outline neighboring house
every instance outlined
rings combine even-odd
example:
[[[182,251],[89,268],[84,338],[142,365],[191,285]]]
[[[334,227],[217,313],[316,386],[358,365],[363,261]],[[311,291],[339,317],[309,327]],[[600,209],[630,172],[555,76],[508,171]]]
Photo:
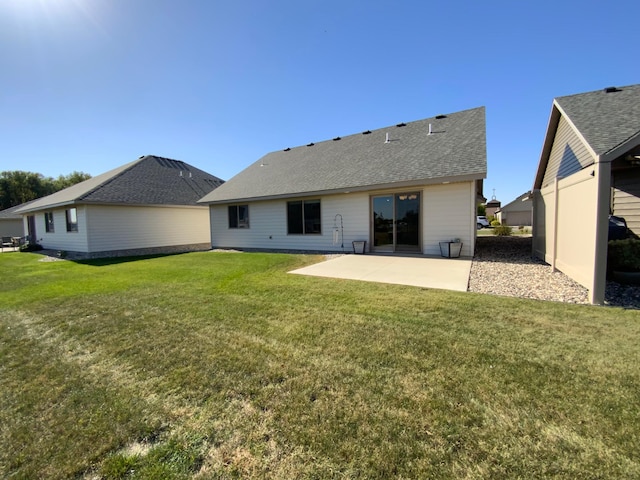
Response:
[[[612,87],[597,91],[557,98],[553,103],[548,127],[533,189],[534,214],[533,245],[534,254],[586,287],[589,291],[589,298],[592,303],[603,303],[606,281],[608,218],[609,213],[627,218],[629,228],[640,235],[640,84],[618,88]]]
[[[502,225],[515,226],[531,226],[532,222],[533,204],[530,192],[526,192],[518,197],[514,200],[503,207],[496,211],[496,218]]]
[[[440,255],[439,242],[459,238],[463,243],[462,256],[473,256],[476,236],[476,206],[482,200],[482,181],[486,176],[485,108],[474,109],[360,133],[269,153],[203,198],[201,202],[210,205],[212,246],[222,248],[309,251],[351,251],[353,241],[366,241],[366,252],[412,252],[430,255]]]
[[[24,235],[23,219],[21,215],[14,212],[18,209],[25,206],[25,204],[12,207],[0,211],[0,237],[23,237]]]
[[[220,179],[181,161],[153,156],[144,156],[130,163],[35,201],[16,211],[24,217],[24,228],[31,239],[46,249],[64,251],[72,258],[93,258],[177,252],[210,249],[210,237],[208,209],[198,204],[197,200],[223,183]]]

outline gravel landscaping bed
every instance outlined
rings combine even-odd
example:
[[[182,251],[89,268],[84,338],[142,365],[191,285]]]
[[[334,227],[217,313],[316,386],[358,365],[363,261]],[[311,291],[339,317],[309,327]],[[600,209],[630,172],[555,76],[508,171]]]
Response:
[[[473,259],[468,290],[473,292],[579,304],[588,304],[587,289],[577,283],[561,272],[553,272],[547,263],[532,257],[532,237],[513,236],[509,237],[491,236],[492,237],[477,237],[476,253]],[[628,308],[640,309],[640,286],[628,286],[608,281],[605,296],[605,304],[613,306],[621,306]]]

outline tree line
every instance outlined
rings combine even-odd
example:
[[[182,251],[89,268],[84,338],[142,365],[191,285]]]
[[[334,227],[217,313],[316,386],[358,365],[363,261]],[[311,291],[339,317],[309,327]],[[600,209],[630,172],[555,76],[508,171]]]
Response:
[[[75,171],[67,175],[61,175],[56,178],[50,177],[46,177],[39,173],[20,171],[2,171],[0,174],[0,210],[3,210],[51,194],[88,179],[92,177],[89,174]]]

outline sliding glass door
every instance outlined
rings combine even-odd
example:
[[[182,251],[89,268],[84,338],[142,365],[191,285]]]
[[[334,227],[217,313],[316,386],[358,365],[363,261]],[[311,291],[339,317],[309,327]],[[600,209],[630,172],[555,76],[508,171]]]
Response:
[[[372,230],[373,250],[379,252],[420,252],[420,192],[415,192],[386,195],[372,196]]]

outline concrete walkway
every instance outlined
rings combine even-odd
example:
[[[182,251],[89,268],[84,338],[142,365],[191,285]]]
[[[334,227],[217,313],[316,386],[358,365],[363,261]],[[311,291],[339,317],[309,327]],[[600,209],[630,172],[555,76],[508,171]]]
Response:
[[[290,273],[314,276],[358,280],[382,283],[397,284],[458,291],[467,291],[472,259],[453,259],[417,256],[375,255],[366,255],[345,255],[289,272]]]

